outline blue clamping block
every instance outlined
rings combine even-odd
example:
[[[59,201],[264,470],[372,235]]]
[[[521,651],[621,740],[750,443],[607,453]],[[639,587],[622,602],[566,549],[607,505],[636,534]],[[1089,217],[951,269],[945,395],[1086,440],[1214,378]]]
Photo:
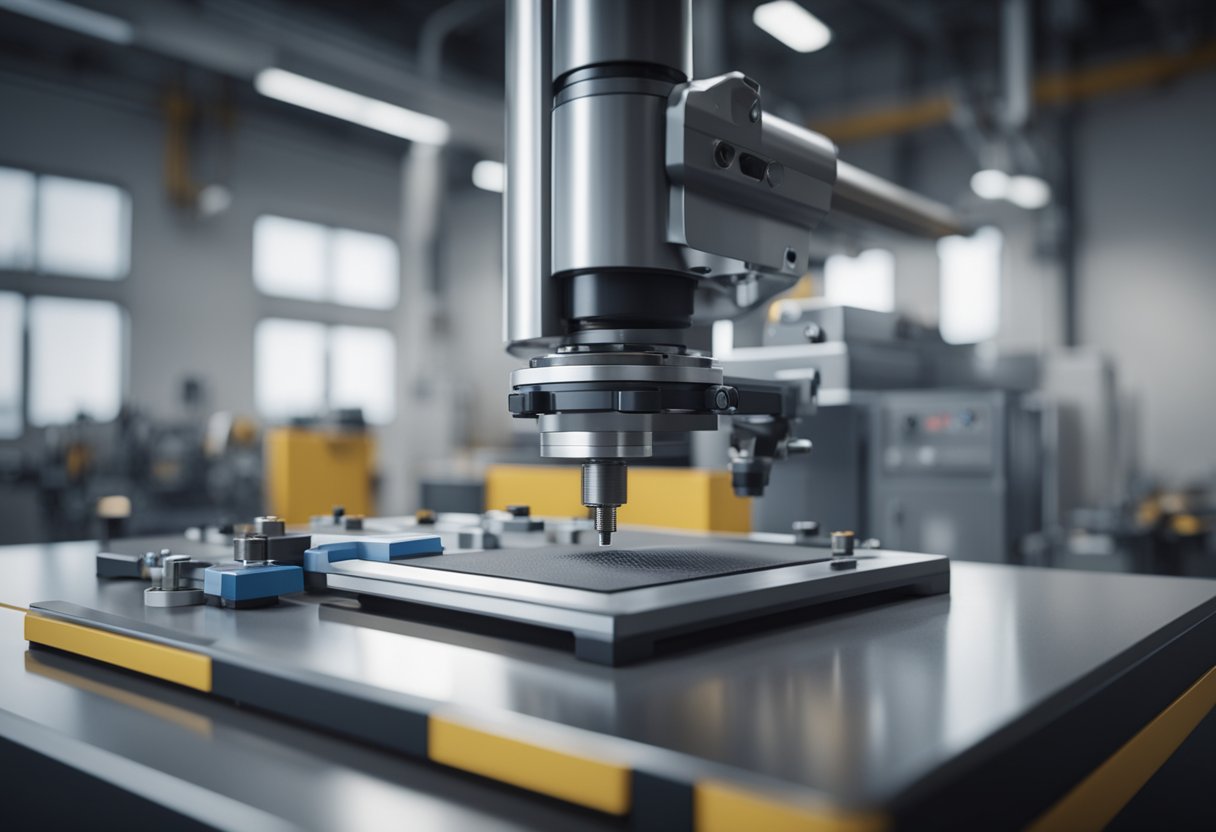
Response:
[[[279,596],[304,591],[303,569],[299,566],[268,563],[264,565],[249,565],[233,562],[209,567],[204,572],[204,593],[208,600],[226,607],[245,608],[270,605],[277,602]]]
[[[335,540],[327,535],[314,535],[314,542],[323,541],[304,552],[304,568],[306,572],[323,573],[332,572],[331,564],[339,561],[357,559],[388,563],[409,558],[443,554],[443,546],[440,536],[431,534],[411,534],[407,535],[368,535]]]

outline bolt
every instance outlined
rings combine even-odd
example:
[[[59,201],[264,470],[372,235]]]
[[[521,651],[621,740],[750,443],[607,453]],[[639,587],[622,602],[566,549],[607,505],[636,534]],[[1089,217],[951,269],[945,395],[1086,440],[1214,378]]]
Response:
[[[756,123],[760,120],[762,109],[760,98],[756,98],[749,112],[749,118],[752,123]]]
[[[234,550],[234,560],[247,564],[265,563],[268,559],[268,542],[266,536],[256,535],[248,535],[234,538],[233,542]]]
[[[854,531],[834,531],[831,535],[831,552],[834,557],[848,557],[853,555],[855,536]]]
[[[713,156],[715,164],[722,168],[728,168],[733,162],[735,155],[735,150],[733,146],[723,141],[719,140],[714,142],[713,151]]]
[[[617,528],[617,508],[627,501],[627,469],[624,463],[619,460],[590,460],[582,466],[582,504],[592,509],[595,528],[598,534],[600,546],[608,546]]]
[[[711,408],[716,411],[729,413],[734,411],[738,407],[739,397],[737,389],[729,386],[718,386],[712,390],[711,400]]]
[[[781,184],[783,177],[784,170],[782,165],[778,162],[769,162],[766,168],[765,176],[766,180],[770,186],[775,188]]]
[[[803,335],[809,343],[823,343],[826,339],[826,334],[822,327],[814,323],[810,323],[803,329]]]
[[[612,536],[617,530],[617,506],[594,506],[594,522],[598,537],[599,546],[610,546]]]

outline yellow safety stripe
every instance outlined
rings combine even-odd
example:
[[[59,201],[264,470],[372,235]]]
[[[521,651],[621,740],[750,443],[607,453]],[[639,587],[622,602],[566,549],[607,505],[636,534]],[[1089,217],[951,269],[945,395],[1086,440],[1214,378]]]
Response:
[[[631,807],[630,767],[498,735],[432,714],[429,718],[428,756],[433,761],[565,801],[614,815],[626,815]]]
[[[205,692],[212,690],[212,664],[209,656],[81,625],[28,613],[24,622],[24,634],[27,641],[62,650]]]
[[[826,807],[818,809],[785,802],[722,782],[709,780],[698,782],[694,787],[694,831],[699,832],[726,832],[730,830],[751,829],[778,830],[792,832],[877,832],[888,828],[889,822],[885,815],[868,812],[850,812]]]
[[[1029,827],[1030,832],[1054,832],[1058,830],[1098,830],[1106,826],[1158,770],[1216,705],[1216,668],[1212,668],[1201,678],[1094,771],[1063,797]]]

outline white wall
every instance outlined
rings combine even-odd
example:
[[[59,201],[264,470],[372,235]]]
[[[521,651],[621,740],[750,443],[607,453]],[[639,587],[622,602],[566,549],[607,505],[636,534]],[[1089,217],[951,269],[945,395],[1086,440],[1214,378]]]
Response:
[[[1152,89],[1089,104],[1081,124],[1078,181],[1081,193],[1079,325],[1081,339],[1115,356],[1123,386],[1137,393],[1144,469],[1178,480],[1213,476],[1216,471],[1216,74],[1211,72]]]

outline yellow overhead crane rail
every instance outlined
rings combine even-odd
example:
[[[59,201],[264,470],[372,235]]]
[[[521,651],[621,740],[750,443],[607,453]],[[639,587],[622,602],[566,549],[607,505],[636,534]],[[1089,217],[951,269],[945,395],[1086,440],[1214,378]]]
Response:
[[[1216,67],[1216,41],[1210,41],[1190,51],[1180,54],[1158,54],[1123,60],[1071,72],[1041,74],[1034,82],[1034,98],[1037,105],[1057,106],[1091,98],[1159,84],[1187,75]],[[956,105],[951,95],[939,94],[904,103],[812,122],[807,126],[839,143],[844,143],[910,132],[948,122]]]

